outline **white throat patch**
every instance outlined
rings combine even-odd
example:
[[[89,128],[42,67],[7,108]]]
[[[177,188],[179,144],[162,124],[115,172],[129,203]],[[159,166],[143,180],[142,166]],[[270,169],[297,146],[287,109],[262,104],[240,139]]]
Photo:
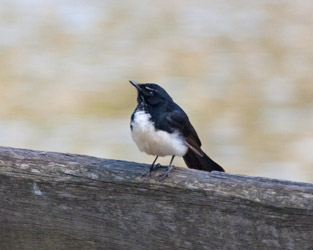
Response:
[[[188,148],[185,143],[183,138],[179,134],[178,132],[170,133],[163,131],[159,130],[155,130],[153,122],[150,120],[151,116],[144,111],[136,111],[134,115],[133,121],[131,122],[132,130],[132,137],[140,151],[144,152],[150,155],[159,156],[169,156],[167,155],[184,156],[187,152]]]

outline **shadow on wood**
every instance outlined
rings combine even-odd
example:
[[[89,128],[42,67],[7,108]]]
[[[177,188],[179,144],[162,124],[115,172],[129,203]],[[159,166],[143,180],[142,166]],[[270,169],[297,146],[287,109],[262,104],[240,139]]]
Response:
[[[169,178],[161,182],[153,178],[144,178],[139,177],[150,167],[142,164],[77,155],[37,151],[0,147],[0,249],[156,249],[313,249],[313,184],[308,184],[245,176],[216,172],[211,173],[175,167]]]

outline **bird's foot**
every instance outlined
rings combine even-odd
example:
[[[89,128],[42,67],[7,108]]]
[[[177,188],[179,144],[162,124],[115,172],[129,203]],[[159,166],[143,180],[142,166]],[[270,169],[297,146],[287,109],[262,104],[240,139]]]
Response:
[[[156,170],[161,167],[161,165],[159,162],[158,164],[151,166],[148,172],[144,173],[141,177],[143,178],[147,177],[151,177],[152,172]]]
[[[168,177],[169,173],[172,171],[173,167],[174,166],[169,166],[166,172],[163,174],[159,176],[159,180],[161,181]]]

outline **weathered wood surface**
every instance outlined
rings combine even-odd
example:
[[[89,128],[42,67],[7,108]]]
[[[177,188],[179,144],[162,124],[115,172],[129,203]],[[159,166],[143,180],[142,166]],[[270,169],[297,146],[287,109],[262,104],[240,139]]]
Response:
[[[217,172],[209,173],[181,168],[175,168],[170,177],[161,182],[153,178],[144,179],[139,176],[149,169],[147,165],[130,162],[103,159],[79,155],[46,152],[0,147],[0,250],[29,249],[194,249],[313,249],[313,185],[309,184],[243,176]],[[155,174],[161,174],[162,169]]]

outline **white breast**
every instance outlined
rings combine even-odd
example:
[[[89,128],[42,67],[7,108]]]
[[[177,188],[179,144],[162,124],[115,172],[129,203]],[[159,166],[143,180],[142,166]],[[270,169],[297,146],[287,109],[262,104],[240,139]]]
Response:
[[[150,115],[144,111],[137,111],[131,124],[132,128],[132,137],[140,151],[144,152],[150,155],[161,156],[173,155],[180,156],[184,156],[188,149],[184,142],[184,140],[177,132],[173,133],[169,133],[161,130],[157,131],[155,130],[153,122],[150,119]]]

